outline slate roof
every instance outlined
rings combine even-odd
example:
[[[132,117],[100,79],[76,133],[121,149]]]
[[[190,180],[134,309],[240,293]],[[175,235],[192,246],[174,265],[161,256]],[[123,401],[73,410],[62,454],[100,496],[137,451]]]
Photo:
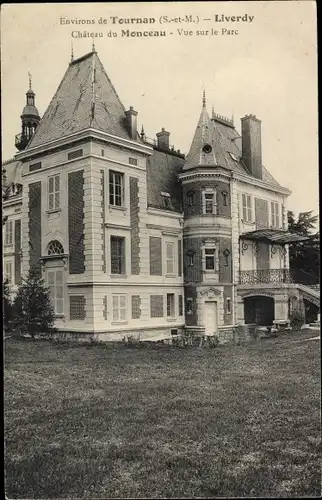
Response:
[[[125,109],[118,96],[96,52],[91,52],[71,62],[56,92],[38,126],[34,135],[27,148],[31,148],[82,130],[90,127],[127,139],[131,139],[126,124]]]
[[[6,172],[5,175],[7,180],[3,181],[3,186],[6,187],[13,183],[20,184],[22,183],[22,163],[19,161],[14,159],[10,159],[2,163],[2,172],[4,168]]]
[[[181,184],[178,179],[178,175],[182,170],[184,162],[183,156],[161,151],[155,149],[152,156],[148,157],[147,162],[147,198],[148,206],[156,208],[164,209],[162,192],[170,194],[172,205],[172,210],[178,212],[182,212],[181,199]]]
[[[252,177],[241,159],[242,154],[241,145],[241,137],[235,128],[232,121],[214,114],[210,119],[204,102],[202,110],[191,145],[189,152],[187,155],[183,170],[187,170],[199,166],[216,165],[224,167],[236,173],[248,175]],[[263,165],[262,170],[262,180],[266,182],[280,186],[279,184]],[[211,154],[204,154],[202,149],[205,144],[209,144],[213,147]]]

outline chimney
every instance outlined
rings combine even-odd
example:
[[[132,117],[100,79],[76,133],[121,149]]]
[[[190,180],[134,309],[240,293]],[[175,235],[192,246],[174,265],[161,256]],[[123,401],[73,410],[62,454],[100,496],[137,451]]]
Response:
[[[138,112],[134,110],[132,106],[130,106],[129,110],[125,112],[128,128],[129,133],[132,140],[137,140],[137,116]]]
[[[157,138],[157,146],[161,149],[169,149],[169,139],[170,133],[164,130],[166,129],[162,128],[161,132],[159,132],[156,134]]]
[[[245,116],[246,117],[241,118],[242,146],[242,158],[251,175],[259,179],[262,179],[262,162],[261,139],[261,121],[257,119],[255,115],[250,114]]]

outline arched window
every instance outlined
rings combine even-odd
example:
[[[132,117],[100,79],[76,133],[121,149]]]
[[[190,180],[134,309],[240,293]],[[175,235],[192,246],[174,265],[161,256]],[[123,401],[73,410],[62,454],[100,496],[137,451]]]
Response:
[[[64,249],[62,245],[59,241],[55,240],[54,240],[50,242],[48,246],[48,255],[59,255],[64,254]]]

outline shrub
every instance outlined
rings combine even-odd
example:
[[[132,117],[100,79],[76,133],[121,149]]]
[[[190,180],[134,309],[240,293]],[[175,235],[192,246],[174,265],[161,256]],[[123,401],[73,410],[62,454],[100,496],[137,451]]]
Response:
[[[10,292],[9,283],[7,279],[6,279],[3,285],[3,321],[4,331],[6,331],[10,330],[10,323],[12,319],[12,303],[10,297]]]
[[[15,318],[15,324],[21,332],[29,333],[33,339],[36,334],[40,334],[53,333],[54,329],[54,311],[50,299],[50,289],[46,286],[44,281],[41,276],[40,272],[36,269],[32,268],[29,272],[27,279],[23,279],[16,295],[13,306]]]
[[[304,313],[300,310],[294,310],[290,315],[290,323],[292,327],[293,328],[297,328],[303,325],[305,321],[305,317]]]

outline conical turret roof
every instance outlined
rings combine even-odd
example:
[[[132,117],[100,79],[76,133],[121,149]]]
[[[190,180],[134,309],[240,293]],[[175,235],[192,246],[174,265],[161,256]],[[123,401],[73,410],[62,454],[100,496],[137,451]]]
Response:
[[[215,138],[214,129],[206,107],[206,103],[205,92],[203,92],[202,109],[191,145],[189,152],[187,155],[184,170],[198,166],[205,165],[209,166],[217,164],[215,153]]]

